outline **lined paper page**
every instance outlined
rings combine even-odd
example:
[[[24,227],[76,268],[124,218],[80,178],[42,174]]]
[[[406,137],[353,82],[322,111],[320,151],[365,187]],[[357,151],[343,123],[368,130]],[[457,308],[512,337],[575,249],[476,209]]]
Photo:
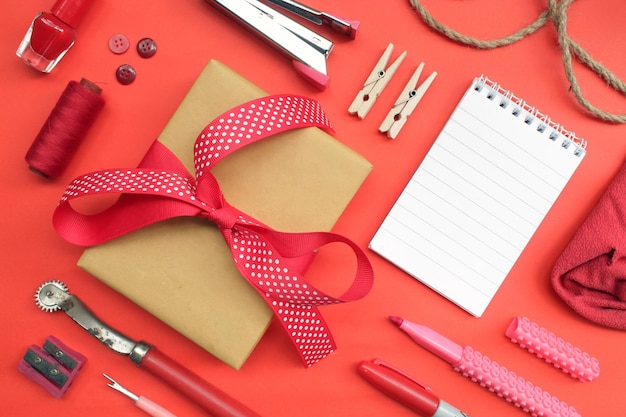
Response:
[[[475,79],[424,159],[370,242],[370,248],[431,288],[477,317],[481,316],[523,250],[584,156],[585,150],[541,120],[535,113],[522,108],[511,99],[511,95]]]

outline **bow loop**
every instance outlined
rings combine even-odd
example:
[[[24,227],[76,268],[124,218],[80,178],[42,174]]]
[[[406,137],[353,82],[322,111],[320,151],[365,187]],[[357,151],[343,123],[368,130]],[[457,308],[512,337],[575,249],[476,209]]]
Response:
[[[240,272],[272,309],[289,335],[306,366],[311,366],[334,350],[335,345],[327,325],[318,310],[318,306],[356,300],[364,296],[372,287],[373,271],[365,253],[355,244],[342,236],[330,233],[281,233],[268,227],[228,204],[211,169],[224,157],[246,145],[283,131],[295,128],[311,126],[332,130],[328,120],[317,102],[301,96],[278,95],[253,100],[227,112],[214,120],[201,132],[194,145],[194,162],[195,178],[190,175],[174,154],[156,140],[137,169],[94,172],[75,179],[68,187],[53,215],[53,223],[58,233],[71,242],[83,245],[96,245],[158,221],[181,216],[200,216],[208,219],[216,224],[230,248],[235,264]],[[356,255],[357,269],[352,285],[341,297],[334,298],[313,287],[301,275],[317,249],[330,242],[340,242],[348,245]],[[69,203],[72,199],[111,192],[124,194],[115,204],[101,213],[86,215],[76,212]]]
[[[220,187],[215,177],[211,172],[207,172],[199,178],[197,180],[196,198],[200,201],[203,206],[209,208],[221,209],[226,203]]]

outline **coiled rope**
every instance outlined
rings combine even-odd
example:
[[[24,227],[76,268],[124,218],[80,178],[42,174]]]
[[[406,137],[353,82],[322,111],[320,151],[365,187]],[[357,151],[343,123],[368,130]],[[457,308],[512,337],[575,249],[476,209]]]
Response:
[[[568,8],[574,0],[548,0],[548,8],[542,12],[533,22],[509,35],[498,39],[484,40],[464,35],[445,25],[434,18],[418,0],[409,0],[411,4],[419,14],[427,25],[456,42],[482,49],[491,49],[512,44],[532,34],[544,26],[549,21],[553,22],[557,31],[559,45],[562,52],[562,59],[567,80],[570,84],[570,88],[579,104],[594,116],[604,121],[615,123],[626,123],[626,114],[614,114],[601,109],[593,105],[583,94],[573,67],[573,61],[574,57],[606,82],[612,88],[622,94],[626,94],[626,83],[620,79],[601,63],[591,57],[591,55],[570,37],[567,32],[567,12]]]

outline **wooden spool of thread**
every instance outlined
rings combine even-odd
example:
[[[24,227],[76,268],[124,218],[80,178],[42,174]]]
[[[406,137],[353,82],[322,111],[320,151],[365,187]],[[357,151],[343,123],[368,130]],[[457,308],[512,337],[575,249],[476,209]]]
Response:
[[[25,158],[30,170],[46,178],[51,179],[55,178],[62,174],[84,139],[88,130],[96,119],[104,105],[104,100],[100,95],[102,89],[90,81],[83,78],[80,82],[70,81],[28,151]]]

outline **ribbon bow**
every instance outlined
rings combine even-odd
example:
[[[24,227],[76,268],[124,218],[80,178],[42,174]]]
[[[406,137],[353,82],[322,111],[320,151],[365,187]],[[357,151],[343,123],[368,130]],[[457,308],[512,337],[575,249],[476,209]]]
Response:
[[[96,245],[162,220],[180,216],[200,216],[216,223],[231,251],[234,262],[240,272],[270,306],[297,349],[305,365],[309,367],[335,350],[336,346],[328,327],[318,310],[318,306],[357,300],[369,293],[373,280],[373,271],[365,253],[354,243],[341,235],[327,232],[285,233],[274,230],[245,214],[227,203],[211,170],[220,160],[242,147],[271,135],[290,129],[313,126],[332,131],[329,121],[316,101],[301,96],[277,95],[251,101],[226,112],[205,127],[194,144],[194,179],[172,152],[156,140],[137,169],[106,170],[90,173],[77,178],[68,186],[53,215],[53,225],[61,236],[72,243],[85,246]],[[338,297],[332,297],[319,290],[305,280],[301,274],[315,250],[331,242],[339,242],[347,245],[353,250],[357,262],[354,280],[346,292]],[[77,198],[110,193],[122,194],[123,198],[102,212],[88,215],[80,213],[72,208],[70,201]]]

